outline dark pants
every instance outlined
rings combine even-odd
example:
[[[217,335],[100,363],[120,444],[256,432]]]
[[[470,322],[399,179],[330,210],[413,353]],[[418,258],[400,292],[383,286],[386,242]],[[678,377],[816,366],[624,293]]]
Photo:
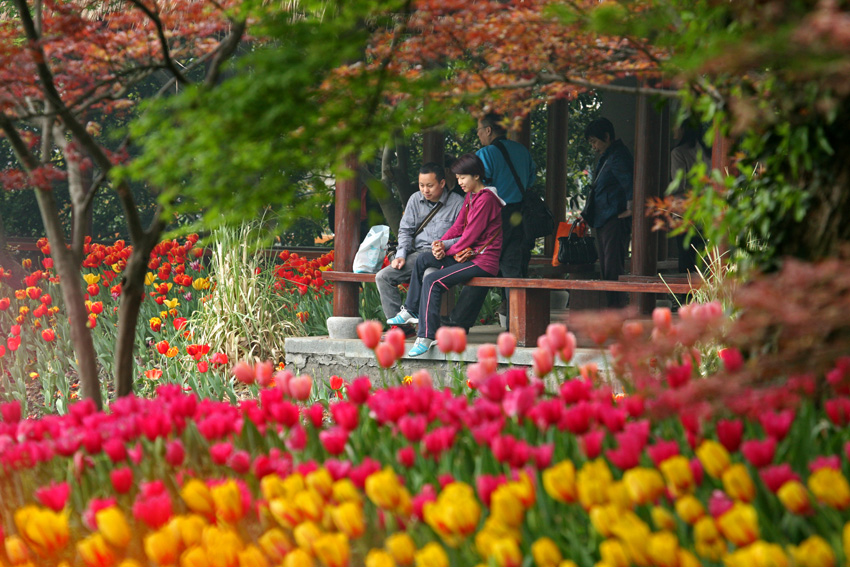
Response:
[[[525,239],[521,223],[516,225],[512,222],[520,218],[521,203],[505,205],[502,210],[502,245],[499,265],[500,269],[499,273],[500,277],[523,278],[528,276],[528,269],[533,243],[528,243]],[[489,292],[489,288],[477,287],[464,287],[450,317],[453,324],[469,329],[474,325]],[[507,306],[507,293],[503,288],[502,293],[503,300]]]
[[[600,262],[601,276],[603,280],[617,281],[624,272],[625,262],[627,258],[631,224],[629,219],[622,219],[615,217],[606,222],[603,226],[593,229]],[[627,297],[624,292],[606,292],[608,307],[619,308],[626,305]]]
[[[419,320],[417,336],[427,338],[434,339],[440,324],[440,316],[442,296],[449,288],[467,281],[474,277],[488,277],[490,274],[470,261],[459,263],[448,256],[439,261],[430,253],[426,252],[418,256],[414,265],[405,306],[408,312],[418,314]],[[438,269],[423,277],[424,272],[431,267]]]

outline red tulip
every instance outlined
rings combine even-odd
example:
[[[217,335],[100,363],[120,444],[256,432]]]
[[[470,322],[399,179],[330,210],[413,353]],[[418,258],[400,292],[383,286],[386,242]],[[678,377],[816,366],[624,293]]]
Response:
[[[692,374],[692,366],[690,362],[686,360],[681,365],[673,364],[668,366],[666,374],[667,382],[670,388],[675,389],[682,387],[688,383]]]
[[[377,345],[379,344],[381,335],[381,324],[377,321],[371,320],[369,321],[365,321],[357,326],[357,335],[367,348],[374,350]]]
[[[172,502],[168,491],[159,494],[146,497],[140,494],[132,506],[134,518],[143,522],[150,528],[156,530],[168,523],[172,516]]]
[[[340,390],[344,384],[344,379],[339,376],[334,375],[330,377],[329,384],[332,390]]]
[[[588,380],[572,379],[564,382],[560,388],[560,395],[566,404],[572,404],[581,401],[586,401],[591,399],[591,393],[593,390],[593,383]]]
[[[844,427],[850,420],[850,398],[846,397],[841,397],[828,400],[823,404],[827,415],[832,423],[839,427]]]
[[[349,434],[348,431],[341,427],[334,427],[330,429],[319,432],[319,438],[323,446],[328,453],[332,455],[338,455],[343,452],[347,443]]]
[[[414,467],[416,454],[414,448],[408,446],[398,450],[397,455],[397,459],[399,463],[406,468],[410,468]]]
[[[542,445],[535,448],[532,453],[532,456],[535,462],[535,467],[539,470],[543,470],[549,467],[553,458],[554,444],[551,443]]]
[[[653,310],[652,317],[655,328],[661,331],[666,332],[672,327],[672,311],[668,308],[664,307],[662,308],[656,308]]]
[[[652,445],[646,446],[646,451],[648,455],[653,462],[656,468],[667,459],[680,454],[678,443],[673,440],[668,441],[664,440],[661,440]]]
[[[744,456],[755,468],[760,469],[772,463],[775,454],[776,446],[776,440],[770,437],[763,440],[749,440],[744,442],[741,446],[741,452]]]
[[[317,403],[308,408],[303,411],[314,428],[319,429],[321,428],[324,420],[324,407],[321,403]]]
[[[263,388],[268,387],[271,383],[273,379],[274,366],[271,361],[263,361],[257,363],[254,368],[255,372],[256,380],[259,386]]]
[[[231,370],[237,381],[247,385],[255,383],[256,375],[254,367],[246,361],[240,361],[235,364]]]
[[[123,440],[117,437],[112,437],[103,443],[102,448],[103,452],[107,455],[111,462],[116,463],[123,461],[127,458],[127,451]]]
[[[233,452],[226,463],[237,473],[242,474],[249,472],[251,463],[251,458],[249,453],[245,450],[239,450]]]
[[[585,401],[581,401],[574,406],[564,410],[562,417],[558,425],[560,431],[565,429],[576,435],[580,435],[585,433],[589,430],[592,419],[595,413],[592,405]]]
[[[799,480],[799,476],[793,471],[788,463],[783,463],[778,465],[766,466],[759,471],[759,475],[764,483],[771,492],[776,493],[782,485],[791,480]]]
[[[185,450],[182,443],[178,438],[171,441],[166,444],[165,459],[169,465],[176,467],[180,466],[183,462],[185,457]]]
[[[11,336],[11,335],[7,337],[7,344],[10,351],[14,352],[19,348],[21,341],[21,336]]]
[[[410,414],[406,414],[399,419],[398,422],[399,429],[404,437],[411,442],[419,442],[423,437],[427,427],[427,421],[424,415],[418,414],[414,415]]]
[[[627,434],[619,438],[618,447],[614,449],[605,452],[607,458],[613,464],[622,470],[630,469],[638,466],[640,458],[640,453],[642,449],[637,443],[629,442],[624,439],[632,436]]]
[[[371,380],[366,376],[357,377],[351,384],[346,385],[346,390],[350,401],[356,404],[363,404],[368,400],[371,388]]]
[[[6,311],[10,306],[10,299],[7,297],[2,297],[4,298],[0,298],[0,311]]]
[[[308,374],[304,374],[297,377],[292,378],[289,383],[290,392],[293,398],[300,401],[306,401],[310,396],[312,388],[312,379]]]
[[[582,450],[587,458],[592,460],[596,458],[600,455],[602,448],[602,443],[605,437],[605,430],[597,430],[585,434],[580,437],[580,443]]]
[[[54,330],[52,329],[46,329],[42,331],[41,335],[43,340],[47,342],[51,342],[55,340],[56,336]]]
[[[771,411],[766,411],[759,414],[758,418],[767,435],[773,437],[778,441],[783,440],[790,429],[795,417],[795,412],[791,408],[777,412]]]
[[[182,317],[176,317],[173,321],[173,325],[175,329],[175,330],[179,331],[186,327],[186,326],[188,322],[186,318]]]
[[[198,372],[202,373],[206,373],[209,369],[209,363],[206,361],[199,361],[197,364],[197,368]]]
[[[529,410],[533,407],[537,397],[536,390],[532,387],[523,387],[507,392],[502,402],[502,406],[505,413],[508,417],[516,418],[520,419],[524,417]]]
[[[51,509],[56,512],[61,511],[66,505],[70,492],[70,485],[66,482],[52,482],[47,486],[41,487],[35,490],[34,495],[37,500],[46,507]]]
[[[358,406],[350,402],[343,401],[330,405],[330,411],[334,422],[341,427],[348,431],[352,431],[357,428],[359,417],[359,410]]]
[[[744,426],[743,422],[739,420],[733,420],[721,419],[717,422],[716,429],[718,440],[730,454],[736,452],[739,448],[741,444]]]
[[[383,343],[379,343],[374,349],[375,356],[380,367],[385,369],[392,367],[397,359],[397,350],[390,344],[385,342]]]
[[[22,415],[22,411],[20,402],[16,400],[8,402],[0,403],[0,414],[4,423],[11,424],[18,423],[21,419]]]
[[[216,465],[224,465],[233,451],[233,445],[228,442],[222,442],[210,446],[209,450],[211,459]]]
[[[128,467],[123,467],[125,468],[113,469],[110,473],[110,480],[115,491],[119,494],[125,494],[133,487],[133,473],[132,469]]]
[[[725,368],[728,372],[733,373],[740,369],[743,365],[744,360],[740,351],[733,347],[719,349],[718,354]]]
[[[400,328],[396,327],[389,330],[386,334],[385,342],[392,346],[396,360],[405,355],[405,333]]]

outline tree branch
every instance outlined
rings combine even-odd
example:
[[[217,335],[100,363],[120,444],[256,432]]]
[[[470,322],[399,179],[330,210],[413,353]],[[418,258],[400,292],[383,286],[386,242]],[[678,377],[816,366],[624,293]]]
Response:
[[[170,55],[170,51],[163,27],[162,22],[157,14],[152,11],[139,0],[130,0],[130,2],[136,6],[147,15],[150,20],[154,23],[163,53],[163,60],[165,65],[177,80],[184,85],[189,84],[189,82],[175,64]]]
[[[232,23],[232,27],[230,32],[223,42],[220,43],[215,57],[212,62],[204,82],[206,87],[211,87],[216,84],[220,75],[220,69],[223,63],[233,55],[237,48],[246,28],[246,23],[243,19]]]

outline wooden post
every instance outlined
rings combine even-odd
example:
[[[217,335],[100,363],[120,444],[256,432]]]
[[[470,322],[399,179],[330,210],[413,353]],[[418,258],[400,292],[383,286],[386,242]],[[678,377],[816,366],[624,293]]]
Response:
[[[556,227],[558,223],[566,220],[566,198],[567,170],[568,136],[569,107],[567,99],[558,99],[548,105],[547,122],[547,155],[545,200],[555,215]],[[544,254],[551,256],[554,252],[555,234],[546,237],[544,245]]]
[[[357,159],[350,155],[346,164],[350,171],[355,172],[353,177],[342,180],[337,180],[335,190],[334,271],[352,272],[354,258],[359,246],[360,207],[352,208],[349,204],[360,201]],[[334,282],[333,315],[340,317],[359,317],[359,290],[360,284],[356,282]]]
[[[647,198],[658,195],[660,186],[659,169],[661,142],[661,116],[654,108],[653,103],[647,95],[639,94],[636,113],[634,191],[632,210],[632,275],[655,275],[657,268],[657,250],[656,235],[651,232],[651,224],[644,213]],[[654,294],[632,294],[631,302],[642,314],[651,313],[655,303]]]
[[[438,129],[428,129],[423,134],[423,149],[422,158],[423,164],[433,162],[443,166],[445,157],[445,138],[443,132]]]
[[[531,138],[530,115],[527,115],[522,122],[521,128],[516,131],[509,131],[507,137],[511,140],[518,142],[530,149],[531,147]]]
[[[670,177],[671,141],[670,106],[669,102],[666,102],[661,113],[660,138],[659,181],[659,196],[663,196],[669,183]],[[668,231],[656,231],[657,239],[657,259],[659,262],[668,259]]]

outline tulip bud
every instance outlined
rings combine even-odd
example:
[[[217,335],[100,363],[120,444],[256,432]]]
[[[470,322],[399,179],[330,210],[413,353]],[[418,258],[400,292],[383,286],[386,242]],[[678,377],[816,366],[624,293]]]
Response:
[[[236,379],[238,381],[244,384],[250,385],[254,383],[256,376],[254,367],[246,361],[240,361],[232,368],[232,372]]]
[[[357,335],[367,348],[374,350],[380,341],[381,331],[381,324],[377,321],[372,320],[368,321],[365,321],[357,326]]]
[[[300,401],[306,401],[310,397],[312,386],[312,377],[306,374],[290,379],[289,386],[290,392],[293,398]]]

